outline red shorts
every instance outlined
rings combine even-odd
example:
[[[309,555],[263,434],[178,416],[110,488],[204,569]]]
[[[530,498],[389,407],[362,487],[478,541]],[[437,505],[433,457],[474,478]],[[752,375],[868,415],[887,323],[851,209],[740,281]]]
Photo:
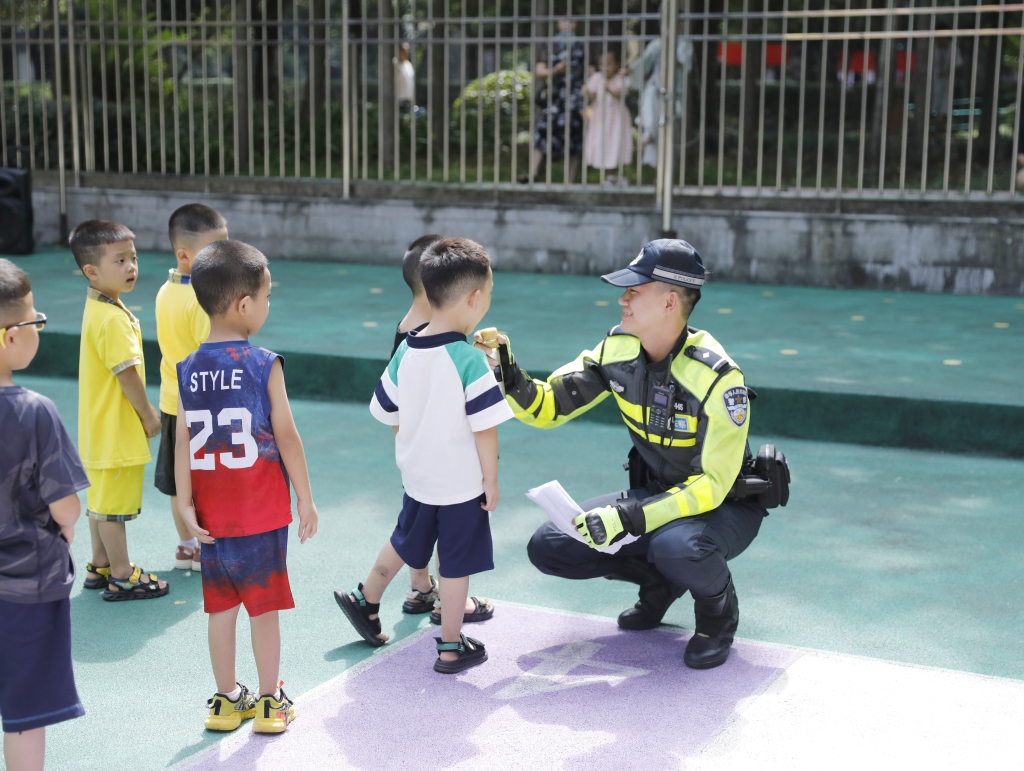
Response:
[[[291,593],[286,564],[288,526],[255,535],[217,538],[213,544],[203,544],[201,551],[204,608],[207,613],[225,612],[242,604],[251,618],[267,612],[294,608],[294,600]]]

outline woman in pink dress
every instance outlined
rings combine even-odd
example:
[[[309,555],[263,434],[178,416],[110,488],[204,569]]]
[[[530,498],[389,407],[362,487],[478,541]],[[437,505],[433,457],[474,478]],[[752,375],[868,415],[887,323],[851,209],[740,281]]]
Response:
[[[598,70],[587,81],[585,92],[591,101],[592,107],[586,142],[586,162],[590,167],[613,171],[606,178],[606,183],[615,185],[618,181],[615,174],[621,166],[628,166],[632,160],[632,126],[630,114],[623,101],[626,84],[626,72],[620,68],[619,57],[613,49],[601,54]]]

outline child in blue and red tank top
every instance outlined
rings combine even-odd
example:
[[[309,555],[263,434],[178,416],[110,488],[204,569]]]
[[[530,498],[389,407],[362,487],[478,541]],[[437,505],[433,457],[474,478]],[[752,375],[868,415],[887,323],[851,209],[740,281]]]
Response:
[[[201,250],[193,262],[192,281],[200,307],[210,316],[211,330],[208,340],[177,365],[179,388],[175,473],[179,509],[184,522],[203,545],[201,552],[204,605],[209,617],[209,642],[217,692],[208,702],[207,730],[231,731],[252,717],[255,732],[274,733],[284,731],[296,712],[278,682],[280,651],[279,611],[294,607],[286,566],[288,526],[292,521],[289,482],[296,488],[300,544],[316,533],[317,520],[303,448],[288,405],[283,376],[283,358],[268,350],[250,345],[247,338],[261,328],[269,313],[270,275],[266,258],[257,249],[237,241],[219,241]],[[235,680],[235,628],[239,605],[244,605],[250,617],[253,647],[260,683],[257,697]]]

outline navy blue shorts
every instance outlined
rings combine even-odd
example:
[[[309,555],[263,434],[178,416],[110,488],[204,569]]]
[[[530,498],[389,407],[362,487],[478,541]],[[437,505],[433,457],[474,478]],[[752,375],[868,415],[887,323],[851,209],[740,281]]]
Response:
[[[391,537],[391,543],[406,564],[419,570],[428,566],[436,541],[438,550],[440,576],[448,578],[459,578],[493,569],[493,549],[489,523],[489,513],[481,508],[484,495],[463,503],[439,506],[420,503],[405,494],[397,525]]]
[[[9,733],[25,731],[54,724],[85,715],[75,686],[72,662],[70,600],[64,600],[22,605],[0,600],[0,672],[0,715],[4,732]]]

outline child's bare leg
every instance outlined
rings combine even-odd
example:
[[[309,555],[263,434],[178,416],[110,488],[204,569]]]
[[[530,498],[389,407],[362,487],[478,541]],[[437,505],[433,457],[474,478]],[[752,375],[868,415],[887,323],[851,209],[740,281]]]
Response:
[[[109,567],[110,561],[105,549],[99,532],[98,521],[88,517],[90,537],[92,548],[92,563],[94,567]]]
[[[458,578],[445,578],[441,580],[439,592],[441,602],[442,638],[443,642],[458,642],[463,622],[464,608],[467,602],[469,586],[469,576]],[[446,651],[439,654],[442,661],[456,661],[459,657],[458,652]]]
[[[128,555],[125,522],[103,521],[97,521],[96,524],[99,537],[102,542],[102,546],[111,568],[111,575],[115,578],[123,580],[129,578],[133,571]]]
[[[177,496],[170,496],[170,504],[175,527],[181,541],[189,541],[193,539],[192,535],[185,524],[177,508]]]
[[[464,612],[467,614],[474,612],[477,607],[469,600],[468,593],[464,601]],[[440,590],[440,586],[444,583],[445,579],[440,576],[440,569],[439,556],[436,561],[436,568],[438,573],[439,589],[439,601],[443,594]]]
[[[382,548],[371,571],[363,584],[362,591],[364,596],[369,603],[375,604],[379,603],[386,588],[405,564],[392,545],[389,539]],[[381,633],[377,636],[384,641],[389,639],[388,635]],[[380,616],[375,614],[368,617],[372,620]],[[350,595],[353,601],[356,601],[354,595]]]
[[[208,625],[208,641],[211,661],[218,693],[230,694],[236,687],[235,659],[236,647],[236,623],[240,605],[229,610],[209,614]]]
[[[4,758],[8,771],[40,771],[44,768],[45,748],[45,728],[42,727],[26,731],[4,733]]]
[[[410,587],[415,590],[425,594],[430,592],[432,587],[430,579],[429,567],[421,569],[416,569],[409,566],[410,580]]]
[[[276,695],[279,680],[281,641],[278,611],[270,611],[250,619],[252,645],[259,678],[259,695]]]

